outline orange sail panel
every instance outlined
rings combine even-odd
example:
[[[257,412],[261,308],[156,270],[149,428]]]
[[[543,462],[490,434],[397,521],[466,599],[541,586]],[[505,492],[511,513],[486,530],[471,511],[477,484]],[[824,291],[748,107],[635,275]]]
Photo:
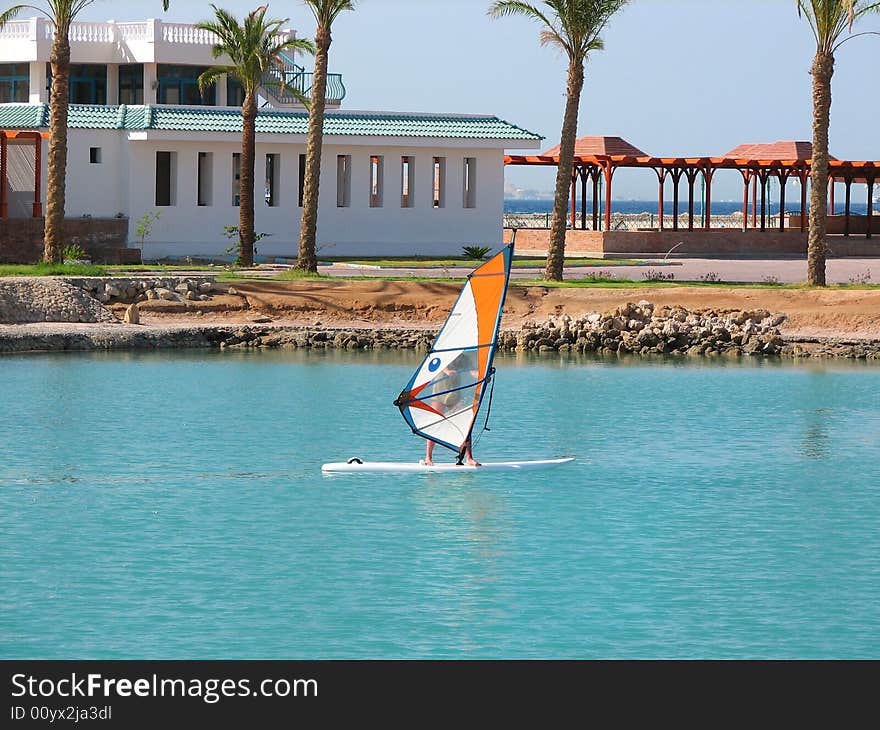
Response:
[[[415,433],[458,452],[470,436],[487,386],[493,374],[492,362],[496,348],[502,310],[509,279],[514,248],[511,243],[471,273],[445,323],[428,354],[395,402],[407,422]]]

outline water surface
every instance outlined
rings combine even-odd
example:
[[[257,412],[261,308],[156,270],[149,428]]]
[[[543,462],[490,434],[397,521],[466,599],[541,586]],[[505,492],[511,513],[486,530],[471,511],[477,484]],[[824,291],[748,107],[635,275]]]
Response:
[[[416,460],[424,450],[391,403],[418,363],[414,355],[278,352],[9,355],[0,361],[0,658],[878,658],[880,652],[880,368],[832,363],[501,358],[490,426],[474,450],[482,460],[578,456],[576,464],[543,473],[323,477],[319,464],[348,458]]]

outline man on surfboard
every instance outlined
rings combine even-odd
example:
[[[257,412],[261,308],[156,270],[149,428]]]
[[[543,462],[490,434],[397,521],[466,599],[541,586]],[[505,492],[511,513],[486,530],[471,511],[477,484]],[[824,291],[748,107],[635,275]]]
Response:
[[[452,407],[458,402],[459,394],[457,390],[461,385],[461,372],[448,365],[442,370],[445,376],[435,381],[435,388],[446,391],[436,399]],[[471,439],[469,435],[459,454],[459,462],[469,466],[478,466],[482,465],[472,456]],[[432,457],[435,445],[434,440],[426,439],[426,453],[423,462],[424,466],[434,466]],[[470,370],[470,375],[474,378],[478,377],[477,370]]]

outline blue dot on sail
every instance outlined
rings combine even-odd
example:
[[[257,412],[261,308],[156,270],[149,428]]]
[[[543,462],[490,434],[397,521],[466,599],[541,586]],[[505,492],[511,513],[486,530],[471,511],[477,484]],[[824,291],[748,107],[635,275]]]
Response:
[[[437,371],[440,366],[441,362],[440,358],[435,357],[429,362],[428,366],[429,372],[433,372]]]

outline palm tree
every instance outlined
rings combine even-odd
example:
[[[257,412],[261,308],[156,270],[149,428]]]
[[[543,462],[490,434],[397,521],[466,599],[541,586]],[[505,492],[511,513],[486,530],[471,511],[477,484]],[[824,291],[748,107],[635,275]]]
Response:
[[[70,52],[69,28],[81,11],[92,4],[96,0],[46,0],[46,9],[31,5],[17,5],[0,14],[0,28],[25,9],[33,9],[46,15],[54,24],[54,36],[50,56],[52,83],[50,95],[50,113],[46,194],[46,207],[44,225],[44,250],[43,259],[48,263],[61,263],[64,240],[63,226],[65,213],[66,179]],[[163,9],[168,10],[169,0],[163,0]]]
[[[268,6],[261,6],[246,16],[242,25],[231,13],[212,5],[216,19],[197,23],[196,27],[213,33],[218,40],[212,47],[212,57],[217,58],[226,55],[232,64],[213,66],[199,75],[199,87],[203,90],[215,83],[220,77],[230,75],[242,84],[244,95],[242,110],[242,143],[239,200],[239,264],[252,267],[254,260],[254,202],[255,130],[258,89],[262,86],[283,84],[265,77],[273,66],[279,69],[279,77],[283,78],[282,54],[286,51],[314,52],[310,40],[289,38],[281,33],[281,26],[289,20],[265,20]]]
[[[806,17],[816,42],[816,51],[810,72],[812,76],[813,126],[808,246],[808,284],[823,287],[826,283],[826,209],[828,178],[829,146],[828,141],[831,100],[831,82],[834,69],[834,53],[844,42],[865,33],[851,34],[854,23],[867,14],[880,11],[880,2],[865,2],[861,0],[797,0],[798,14]]]
[[[323,128],[324,124],[329,47],[332,41],[331,32],[332,24],[343,11],[354,10],[354,0],[302,0],[314,16],[317,24],[315,39],[316,52],[309,114],[300,237],[297,267],[305,271],[317,273],[316,238]]]
[[[562,50],[568,58],[567,96],[560,139],[559,161],[555,187],[554,202],[545,279],[562,281],[565,244],[568,193],[571,183],[580,98],[584,82],[584,66],[590,52],[604,49],[600,34],[612,16],[624,6],[628,0],[543,0],[549,12],[543,12],[536,6],[520,0],[498,0],[490,6],[489,14],[493,19],[511,15],[521,15],[537,21],[543,25],[540,35],[540,45],[550,45]]]

